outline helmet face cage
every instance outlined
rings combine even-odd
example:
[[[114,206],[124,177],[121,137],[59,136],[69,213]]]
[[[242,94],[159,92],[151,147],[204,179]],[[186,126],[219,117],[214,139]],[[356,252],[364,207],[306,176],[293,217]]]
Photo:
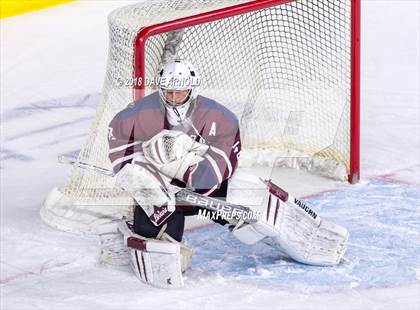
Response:
[[[192,89],[185,89],[177,90],[160,87],[159,89],[159,93],[161,98],[165,104],[167,104],[172,107],[180,107],[184,105],[189,101],[192,91]],[[185,94],[181,93],[185,92]]]

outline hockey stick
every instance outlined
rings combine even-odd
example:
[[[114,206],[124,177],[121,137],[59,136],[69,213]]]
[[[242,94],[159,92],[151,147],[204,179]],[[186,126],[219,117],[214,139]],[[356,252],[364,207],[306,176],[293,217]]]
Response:
[[[232,204],[219,199],[205,196],[194,192],[188,189],[176,187],[171,184],[169,190],[174,193],[177,202],[183,205],[197,206],[215,213],[215,216],[225,219],[229,222],[236,221],[241,221],[249,223],[256,222],[258,218],[257,214],[251,209],[245,206]],[[77,160],[60,155],[58,158],[59,163],[68,164],[80,168],[92,171],[111,177],[115,175],[113,171],[94,165],[78,161]],[[161,186],[161,190],[169,197],[168,190]]]

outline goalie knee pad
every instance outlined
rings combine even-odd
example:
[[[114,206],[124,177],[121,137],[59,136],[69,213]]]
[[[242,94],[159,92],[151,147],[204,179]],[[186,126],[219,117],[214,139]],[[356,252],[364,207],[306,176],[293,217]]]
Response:
[[[280,205],[285,202],[283,202],[275,195],[271,193],[268,193],[263,202],[262,205],[264,211],[261,214],[258,221],[250,224],[245,223],[241,225],[237,225],[232,231],[235,236],[242,242],[248,244],[253,244],[261,240],[266,237],[276,237],[279,233],[282,220],[283,212],[284,206]]]

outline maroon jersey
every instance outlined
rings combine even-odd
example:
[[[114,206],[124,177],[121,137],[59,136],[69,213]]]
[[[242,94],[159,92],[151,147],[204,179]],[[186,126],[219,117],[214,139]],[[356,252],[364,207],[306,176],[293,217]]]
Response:
[[[209,149],[200,163],[190,166],[180,181],[189,187],[202,193],[208,195],[215,191],[223,181],[231,177],[237,166],[238,155],[241,149],[239,126],[236,116],[224,106],[206,97],[198,96],[189,118],[191,122],[185,125],[171,126],[165,116],[166,111],[160,102],[160,98],[157,92],[134,102],[115,116],[111,122],[108,129],[109,151],[109,157],[113,165],[114,172],[118,172],[126,163],[133,163],[143,166],[153,173],[162,182],[161,174],[143,157],[141,143],[150,139],[164,129],[183,131],[197,141],[209,145]]]

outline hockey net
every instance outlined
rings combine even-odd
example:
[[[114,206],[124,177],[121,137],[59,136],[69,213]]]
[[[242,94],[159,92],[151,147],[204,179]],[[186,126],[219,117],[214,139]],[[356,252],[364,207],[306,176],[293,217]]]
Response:
[[[243,166],[262,165],[296,167],[341,180],[358,179],[358,80],[357,61],[358,52],[356,44],[358,0],[251,1],[237,0],[164,0],[136,4],[118,9],[109,15],[110,46],[107,69],[102,96],[89,136],[79,155],[78,160],[110,169],[111,164],[108,158],[107,127],[113,116],[134,100],[156,91],[155,78],[162,65],[175,57],[191,61],[201,74],[200,94],[217,100],[235,113],[240,121],[243,150],[239,163]],[[93,232],[97,226],[121,217],[129,212],[132,199],[114,186],[113,179],[90,171],[74,168],[68,181],[63,187],[53,189],[41,210],[41,217],[48,223],[61,229],[77,232]]]

